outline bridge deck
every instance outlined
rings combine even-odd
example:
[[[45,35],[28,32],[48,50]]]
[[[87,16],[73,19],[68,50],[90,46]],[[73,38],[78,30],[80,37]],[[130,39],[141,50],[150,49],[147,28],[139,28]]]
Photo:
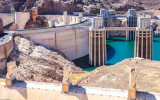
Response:
[[[105,30],[108,31],[136,31],[136,27],[106,27]]]

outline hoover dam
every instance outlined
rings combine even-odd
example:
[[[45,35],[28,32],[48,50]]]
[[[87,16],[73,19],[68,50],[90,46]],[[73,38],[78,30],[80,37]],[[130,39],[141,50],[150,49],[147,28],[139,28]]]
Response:
[[[116,11],[109,11],[105,9],[101,9],[100,14],[96,16],[84,16],[83,13],[79,13],[79,16],[72,15],[68,15],[66,11],[61,15],[38,15],[38,10],[32,7],[31,12],[15,12],[14,19],[14,23],[10,29],[16,28],[11,31],[3,31],[3,24],[1,25],[0,44],[0,59],[7,59],[10,53],[14,47],[20,43],[14,44],[19,40],[14,40],[14,36],[20,35],[20,36],[24,37],[27,41],[31,41],[37,44],[37,46],[43,46],[47,48],[54,48],[60,51],[66,56],[68,60],[72,61],[79,67],[86,71],[91,71],[100,66],[113,65],[127,58],[135,58],[135,60],[139,61],[143,59],[160,61],[160,56],[158,51],[160,43],[158,35],[154,34],[156,30],[154,24],[158,24],[156,19],[152,18],[153,13],[152,11],[148,14],[141,12],[137,13],[135,9],[130,9],[125,16],[120,15],[116,15]],[[79,72],[73,71],[73,65],[69,65],[68,62],[63,62],[63,79],[60,84],[43,82],[37,82],[21,80],[16,80],[17,74],[17,67],[19,64],[15,61],[6,62],[7,64],[7,71],[6,75],[0,79],[0,92],[3,91],[0,95],[0,99],[15,99],[22,100],[29,99],[27,100],[37,99],[41,100],[48,99],[63,100],[61,99],[70,100],[70,99],[77,100],[95,100],[99,99],[106,100],[106,99],[111,100],[117,99],[124,100],[142,100],[140,99],[159,100],[160,98],[159,89],[156,91],[138,91],[136,87],[137,85],[139,90],[139,84],[136,83],[137,79],[137,75],[139,78],[141,74],[135,74],[136,72],[140,73],[138,69],[137,72],[134,68],[128,69],[126,68],[127,72],[128,82],[128,88],[124,90],[122,88],[116,89],[112,87],[108,88],[84,86],[78,86],[73,84],[73,78],[74,74],[81,73],[88,73],[86,72]],[[29,49],[22,45],[15,48],[22,48],[22,52],[25,49],[34,61],[35,57],[29,52],[33,52],[33,47]],[[41,22],[48,27],[30,28],[25,29],[28,22],[32,22],[29,26],[38,26]],[[38,20],[37,22],[38,17],[43,19],[44,16],[46,19],[42,21]],[[44,24],[47,18],[48,25]],[[120,37],[114,37],[116,36],[122,36]],[[21,57],[23,55],[17,55]],[[151,87],[151,84],[147,85]],[[27,45],[32,45],[32,43]],[[40,56],[38,54],[35,56]],[[160,67],[158,65],[157,69]],[[2,70],[3,68],[0,66]],[[159,88],[157,84],[156,86]]]

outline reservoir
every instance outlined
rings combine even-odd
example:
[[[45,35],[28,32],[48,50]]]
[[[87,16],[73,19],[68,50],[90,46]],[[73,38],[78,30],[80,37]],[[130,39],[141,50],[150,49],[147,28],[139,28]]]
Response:
[[[126,38],[124,37],[110,37],[110,39],[108,40],[106,40],[107,50],[107,65],[113,65],[127,58],[134,58],[134,40],[126,40]],[[87,55],[85,56],[80,58],[73,61],[74,62],[76,66],[80,67],[85,71],[91,71],[98,67],[99,66],[93,66],[89,65],[89,55]],[[158,61],[160,61],[160,37],[153,37],[153,60]]]

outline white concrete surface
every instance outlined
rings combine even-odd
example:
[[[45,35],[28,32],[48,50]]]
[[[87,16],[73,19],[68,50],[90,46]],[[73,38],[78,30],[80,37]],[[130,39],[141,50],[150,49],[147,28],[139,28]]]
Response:
[[[17,82],[13,84],[14,85],[10,87],[6,87],[2,85],[0,85],[0,91],[4,91],[0,93],[0,99],[26,100],[127,100],[128,98],[128,90],[112,89],[97,87],[79,86],[72,86],[69,91],[69,93],[62,93],[61,90],[61,84],[44,83],[40,82],[28,82],[24,81],[26,82]],[[160,100],[160,93],[147,92],[137,91],[136,99],[139,100]]]
[[[25,28],[26,23],[27,23],[30,18],[30,12],[16,12],[15,15],[15,22],[18,26],[18,30],[19,28],[20,30]]]
[[[76,24],[80,22],[81,21],[85,21],[86,19],[86,17],[82,17],[69,15],[65,16],[67,15],[63,16],[65,15],[40,15],[38,16],[43,16],[47,18],[47,20],[55,21],[55,26],[62,26]]]
[[[43,45],[53,48],[55,48],[59,50],[65,54],[69,59],[69,60],[73,60],[84,56],[88,54],[89,52],[89,29],[84,27],[79,27],[66,26],[68,27],[51,28],[46,28],[25,30],[20,31],[16,31],[17,34],[20,34],[29,39],[34,41],[35,42],[40,44]]]

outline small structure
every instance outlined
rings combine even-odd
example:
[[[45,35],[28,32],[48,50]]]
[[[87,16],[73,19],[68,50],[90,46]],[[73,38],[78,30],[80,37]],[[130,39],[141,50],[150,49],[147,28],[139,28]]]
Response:
[[[103,17],[104,27],[107,27],[108,25],[107,20],[108,22],[109,11],[105,9],[101,9],[100,12],[100,16]],[[107,33],[107,37],[108,35],[110,33]]]
[[[152,20],[153,17],[154,19],[154,10],[150,10],[152,11],[147,11],[143,12],[143,14],[150,15]]]
[[[68,67],[64,67],[63,71],[63,75],[62,88],[62,92],[66,93],[69,92],[69,89],[72,85],[72,71],[71,66],[66,66]]]
[[[80,16],[76,17],[76,21],[77,23],[81,23],[83,18],[83,13],[79,13],[79,15]]]
[[[89,39],[89,64],[96,66],[98,66],[105,65],[106,63],[106,32],[104,27],[103,29],[104,25],[103,22],[103,18],[101,17],[94,17],[92,20],[92,24],[90,28]]]
[[[127,17],[127,27],[137,27],[137,21],[136,10],[132,9],[129,9]],[[130,31],[128,32],[127,30],[126,35],[126,39],[134,39],[135,37],[135,32],[134,31]]]
[[[37,7],[33,7],[31,10],[31,16],[33,21],[36,22],[36,18],[38,17],[38,8]]]
[[[152,49],[153,39],[152,28],[150,28],[150,21],[151,19],[149,15],[143,15],[139,17],[138,20],[138,26],[136,30],[135,41],[135,51],[134,55],[135,57],[139,57],[152,60]]]
[[[17,70],[17,66],[15,61],[7,63],[7,72],[5,84],[7,86],[12,86],[12,80],[13,82],[16,78]]]
[[[116,13],[116,11],[112,9],[110,10],[108,10],[109,15],[115,15]]]
[[[50,20],[49,22],[48,20],[49,27],[54,27],[55,25],[55,20]]]
[[[79,18],[78,16],[79,20],[79,24],[81,21],[82,23],[83,13],[79,13]]]
[[[68,22],[67,11],[64,11],[63,15],[63,19],[64,25],[68,25]]]
[[[136,70],[135,69],[131,69],[131,72],[129,76],[129,87],[128,96],[128,100],[136,100],[136,76],[137,78],[136,74]]]
[[[100,12],[100,16],[105,17],[107,17],[109,15],[109,11],[105,9],[101,9]]]

